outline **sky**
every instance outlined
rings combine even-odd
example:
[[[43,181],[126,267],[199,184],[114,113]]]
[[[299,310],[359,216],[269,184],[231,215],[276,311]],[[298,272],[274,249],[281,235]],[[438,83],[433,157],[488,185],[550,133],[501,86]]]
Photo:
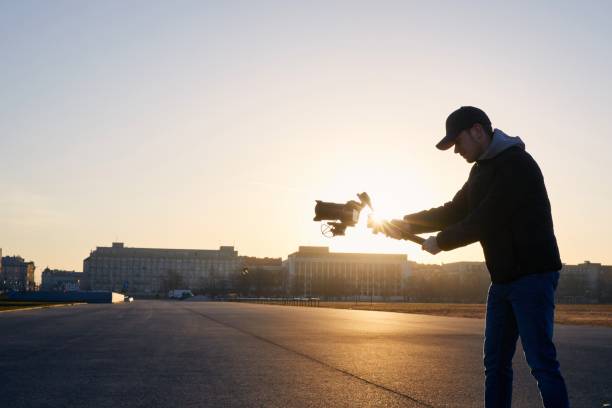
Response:
[[[612,87],[611,2],[374,1],[102,1],[0,1],[0,247],[5,255],[19,255],[36,263],[38,274],[46,267],[82,271],[82,262],[94,248],[119,241],[133,247],[217,249],[221,245],[234,245],[241,255],[286,257],[301,245],[329,246],[332,251],[406,253],[409,259],[426,264],[484,260],[479,243],[433,256],[412,243],[370,234],[362,221],[343,237],[325,238],[313,218],[315,200],[346,202],[367,190],[379,215],[392,218],[444,204],[464,184],[471,166],[451,151],[441,152],[433,146],[444,134],[447,114],[465,104],[485,109],[496,128],[521,137],[543,171],[552,207],[555,228],[563,262],[573,264],[588,260],[612,265],[611,213]]]

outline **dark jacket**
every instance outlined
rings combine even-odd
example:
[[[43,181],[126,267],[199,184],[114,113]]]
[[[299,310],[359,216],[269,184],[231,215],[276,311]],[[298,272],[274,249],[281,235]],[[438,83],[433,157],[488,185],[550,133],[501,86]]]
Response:
[[[536,162],[524,149],[524,145],[519,138],[510,138],[496,128],[490,147],[472,167],[468,180],[452,200],[440,207],[405,216],[404,219],[412,224],[414,233],[439,231],[437,238],[439,248],[447,251],[480,241],[493,283],[508,283],[526,275],[560,270],[562,266],[553,227],[550,205],[542,174]]]

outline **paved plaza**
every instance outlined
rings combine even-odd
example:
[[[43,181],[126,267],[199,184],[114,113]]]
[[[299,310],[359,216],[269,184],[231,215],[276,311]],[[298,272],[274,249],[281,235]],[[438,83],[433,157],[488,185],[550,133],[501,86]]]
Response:
[[[0,397],[11,407],[379,407],[480,407],[483,399],[482,336],[484,321],[476,319],[452,318],[383,312],[212,302],[137,301],[130,304],[83,305],[45,309],[0,313]],[[567,382],[573,407],[601,407],[612,401],[612,328],[556,325],[555,335],[561,366]],[[530,374],[519,345],[515,359],[514,407],[540,407],[536,384]]]

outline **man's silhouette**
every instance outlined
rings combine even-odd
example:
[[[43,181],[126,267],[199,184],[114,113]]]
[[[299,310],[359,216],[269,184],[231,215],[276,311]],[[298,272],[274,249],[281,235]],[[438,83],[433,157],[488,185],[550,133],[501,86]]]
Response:
[[[519,137],[511,137],[498,129],[493,130],[488,116],[479,108],[464,106],[450,114],[446,121],[446,136],[435,146],[444,151],[452,147],[469,163],[474,163],[467,181],[451,201],[439,207],[407,215],[401,220],[393,220],[376,229],[395,239],[402,239],[404,235],[440,231],[436,236],[429,237],[421,247],[433,255],[480,241],[492,282],[488,292],[484,349],[485,383],[485,407],[510,407],[512,390],[512,360],[519,335],[531,372],[537,381],[544,407],[569,407],[566,385],[560,371],[553,342],[554,307],[554,294],[562,265],[554,232],[550,205],[542,174],[536,162],[525,150],[525,145]]]

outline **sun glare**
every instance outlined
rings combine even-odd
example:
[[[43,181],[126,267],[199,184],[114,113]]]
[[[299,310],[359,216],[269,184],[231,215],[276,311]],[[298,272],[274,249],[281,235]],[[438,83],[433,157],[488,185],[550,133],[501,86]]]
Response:
[[[372,213],[368,215],[368,223],[369,225],[378,227],[379,226],[384,222],[384,218],[383,218],[376,213],[377,212],[372,212]]]

